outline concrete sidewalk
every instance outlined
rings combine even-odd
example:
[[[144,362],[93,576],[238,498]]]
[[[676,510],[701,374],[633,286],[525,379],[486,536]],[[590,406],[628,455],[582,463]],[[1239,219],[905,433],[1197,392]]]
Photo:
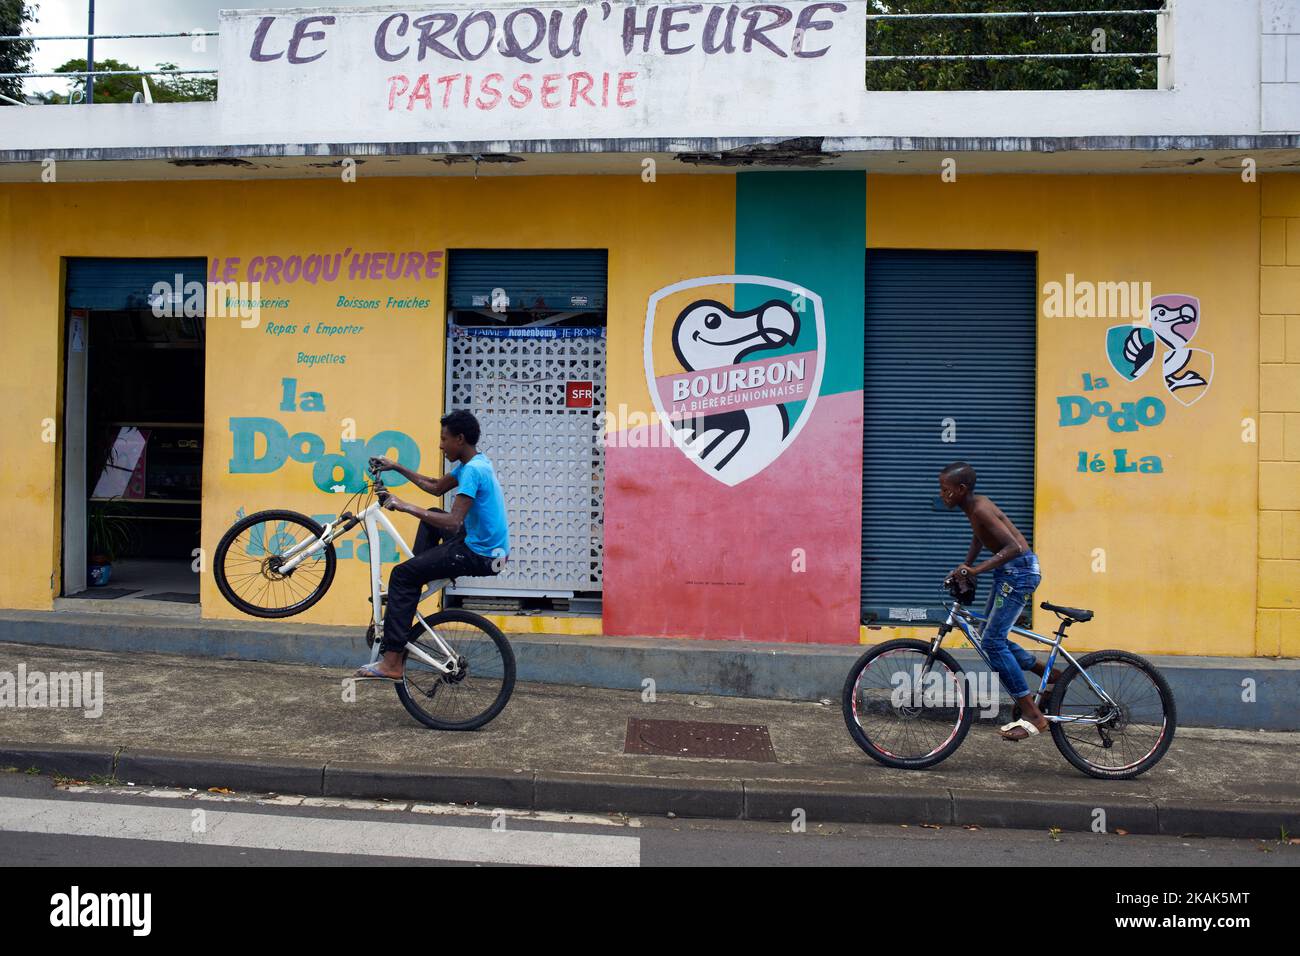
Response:
[[[1047,737],[1016,745],[998,740],[993,722],[978,721],[958,753],[933,770],[918,772],[888,770],[872,761],[851,742],[836,704],[660,694],[649,704],[637,692],[522,683],[502,715],[478,733],[443,733],[426,730],[412,720],[388,685],[360,684],[357,702],[345,703],[340,685],[348,670],[131,653],[124,654],[0,644],[0,671],[102,671],[106,704],[99,719],[68,709],[0,709],[0,766],[35,767],[84,779],[114,776],[123,782],[293,793],[405,798],[520,808],[787,820],[800,808],[810,821],[1034,827],[1089,830],[1103,810],[1108,831],[1270,838],[1300,831],[1300,734],[1180,729],[1168,755],[1156,768],[1134,781],[1112,782],[1087,778],[1068,765]],[[770,732],[777,763],[635,755],[622,753],[629,717],[764,724]]]
[[[866,648],[858,645],[811,645],[628,637],[510,634],[521,681],[639,690],[650,677],[660,692],[803,701],[838,700],[849,667]],[[330,627],[253,619],[233,621],[140,616],[65,610],[47,612],[0,610],[0,641],[43,646],[305,664],[350,670],[368,657],[364,627]],[[1150,658],[1168,679],[1176,700],[1180,727],[1300,731],[1300,660],[1284,659],[1157,656]],[[986,669],[972,650],[954,650],[968,670]],[[930,639],[934,628],[908,629],[905,636]],[[899,635],[887,631],[867,631],[873,643]]]

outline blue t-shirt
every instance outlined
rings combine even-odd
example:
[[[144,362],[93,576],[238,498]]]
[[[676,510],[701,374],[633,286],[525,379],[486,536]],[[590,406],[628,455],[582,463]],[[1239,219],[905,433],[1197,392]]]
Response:
[[[509,554],[509,536],[504,496],[491,461],[479,452],[468,463],[458,464],[450,473],[457,480],[456,495],[465,495],[471,498],[472,504],[464,520],[467,546],[476,553],[488,557],[503,557]]]

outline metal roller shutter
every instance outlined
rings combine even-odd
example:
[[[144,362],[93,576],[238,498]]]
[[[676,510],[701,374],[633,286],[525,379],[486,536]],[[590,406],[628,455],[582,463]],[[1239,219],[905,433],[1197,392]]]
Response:
[[[1032,542],[1036,331],[1036,261],[1033,253],[966,251],[868,250],[866,270],[862,551],[862,608],[865,619],[878,621],[939,620],[941,576],[963,559],[972,533],[962,513],[945,509],[938,497],[937,474],[949,461],[966,460],[978,470],[978,491],[990,495]],[[944,442],[944,419],[953,419],[956,441]],[[987,593],[990,575],[984,575],[980,587],[981,600]]]
[[[177,274],[183,276],[180,288],[172,290],[177,294],[183,294],[186,285],[191,282],[205,283],[207,263],[203,258],[180,259],[168,258],[73,258],[68,260],[66,278],[66,307],[112,311],[150,307],[153,285],[159,281],[175,286]]]
[[[510,309],[603,311],[606,307],[606,288],[607,252],[602,250],[476,250],[455,250],[451,253],[448,284],[450,308],[479,309],[490,307],[493,289],[504,289]]]

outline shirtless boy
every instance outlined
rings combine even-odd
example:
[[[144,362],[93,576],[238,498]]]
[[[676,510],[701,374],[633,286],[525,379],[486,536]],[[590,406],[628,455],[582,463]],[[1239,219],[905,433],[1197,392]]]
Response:
[[[1042,676],[1044,665],[1022,647],[1008,640],[1010,629],[1020,615],[1041,580],[1039,565],[1025,538],[1003,511],[987,496],[975,493],[976,471],[967,462],[954,462],[943,469],[939,475],[940,495],[947,508],[961,508],[972,525],[973,536],[965,561],[948,575],[969,584],[961,590],[973,590],[977,576],[988,571],[994,571],[993,585],[985,612],[987,621],[981,636],[981,645],[1008,692],[1019,706],[1022,718],[1004,727],[1001,732],[1004,739],[1014,741],[1023,740],[1047,730],[1049,723],[1035,702],[1024,676],[1025,669]],[[971,565],[986,547],[993,556],[977,565]],[[1050,680],[1058,679],[1059,672],[1053,671]]]

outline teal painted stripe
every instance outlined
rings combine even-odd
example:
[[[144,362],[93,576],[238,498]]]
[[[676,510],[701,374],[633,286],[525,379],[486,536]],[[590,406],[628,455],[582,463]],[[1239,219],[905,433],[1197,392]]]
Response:
[[[823,297],[827,333],[825,370],[821,390],[822,395],[862,389],[865,280],[866,173],[853,171],[801,172],[750,172],[737,174],[735,272],[787,280]],[[737,290],[737,308],[753,308],[770,298],[770,292],[748,285]],[[804,350],[813,344],[811,322],[795,348]]]

